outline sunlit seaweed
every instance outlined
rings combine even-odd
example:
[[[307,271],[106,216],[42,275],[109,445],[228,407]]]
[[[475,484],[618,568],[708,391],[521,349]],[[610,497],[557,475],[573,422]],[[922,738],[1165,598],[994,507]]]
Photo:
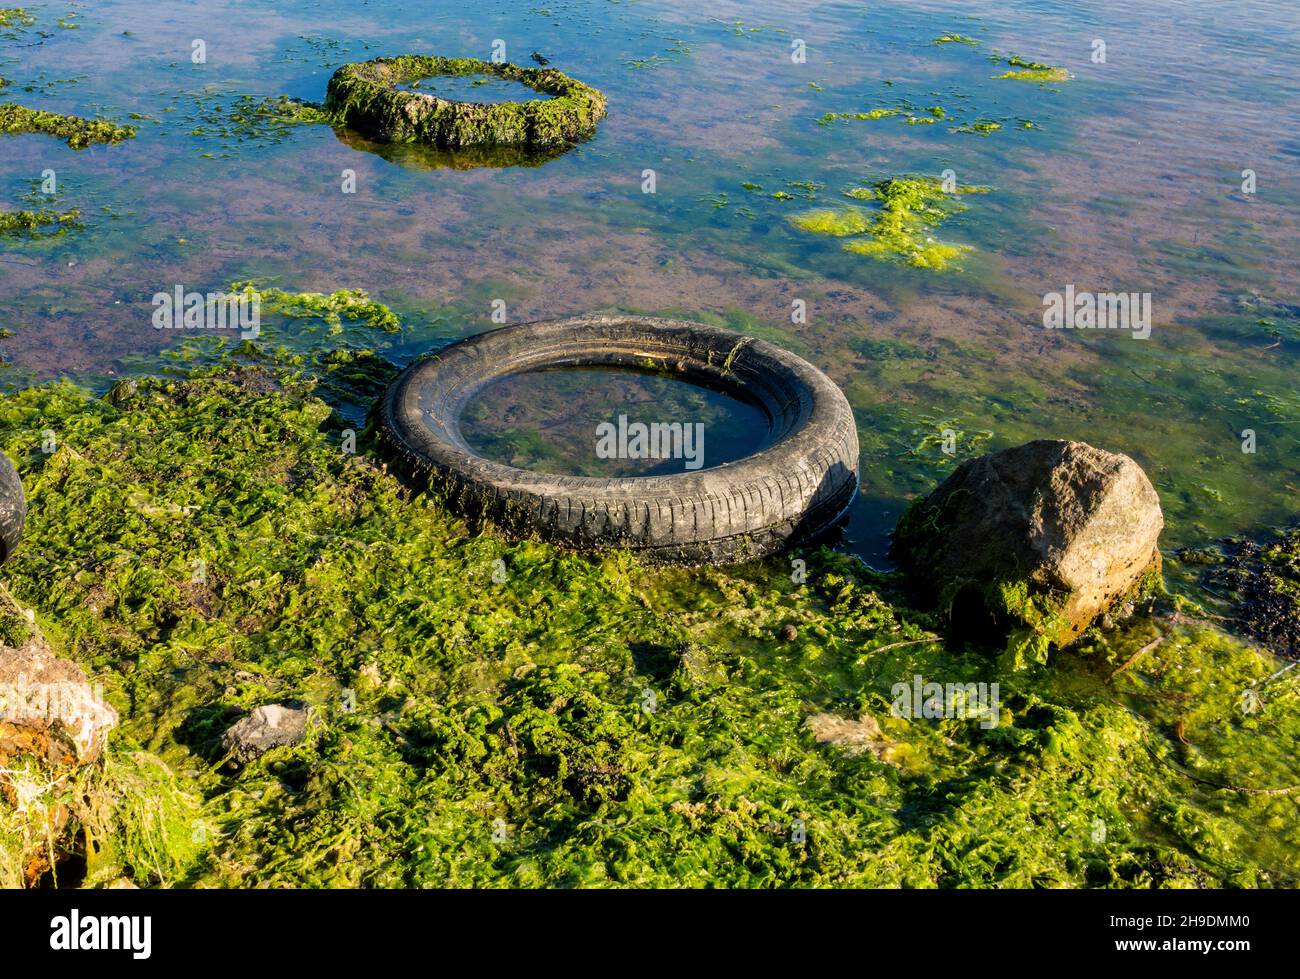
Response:
[[[987,188],[963,187],[947,191],[940,181],[924,178],[901,177],[882,180],[866,187],[851,188],[845,195],[854,199],[877,202],[880,206],[874,210],[848,206],[808,212],[791,219],[797,227],[815,234],[854,238],[844,244],[845,250],[883,260],[898,260],[915,267],[940,270],[950,267],[970,247],[939,242],[928,230],[939,225],[951,214],[966,209],[955,197],[961,194],[984,192]]]
[[[247,355],[187,376],[147,381],[109,403],[65,382],[26,389],[0,403],[0,447],[17,462],[32,501],[27,541],[4,576],[50,638],[94,670],[123,719],[105,774],[125,779],[96,838],[109,846],[86,883],[120,874],[141,885],[452,886],[1295,886],[1300,879],[1300,828],[1290,817],[1300,723],[1292,683],[1267,656],[1195,620],[1192,611],[1137,617],[1040,667],[1014,673],[936,633],[938,622],[901,604],[892,580],[828,550],[808,554],[808,583],[792,587],[784,561],[736,569],[647,571],[626,555],[582,556],[469,530],[432,496],[413,496],[367,454],[343,451],[339,425],[299,367],[248,347]],[[283,698],[303,698],[322,716],[320,735],[229,772],[216,766],[219,735],[234,715]],[[990,729],[958,716],[894,716],[895,688],[919,676],[942,683],[1001,683],[999,723]],[[876,732],[879,749],[857,751],[826,718]],[[130,753],[130,743],[148,743],[167,771]],[[1259,687],[1261,708],[1242,714],[1241,690]],[[60,449],[42,453],[41,429],[59,432]],[[16,849],[0,819],[0,865]],[[798,624],[796,640],[777,638],[787,623]]]
[[[16,135],[21,134],[46,134],[66,141],[69,146],[75,149],[83,149],[95,143],[114,144],[133,137],[137,134],[136,128],[129,125],[120,125],[104,120],[92,119],[40,110],[32,109],[14,104],[0,104],[0,134]]]

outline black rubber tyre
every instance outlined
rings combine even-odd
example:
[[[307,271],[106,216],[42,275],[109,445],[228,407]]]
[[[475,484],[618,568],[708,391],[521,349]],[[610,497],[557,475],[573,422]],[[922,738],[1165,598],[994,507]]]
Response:
[[[858,489],[858,440],[852,411],[842,392],[817,368],[770,343],[689,322],[637,317],[591,316],[506,327],[462,341],[408,368],[391,385],[380,404],[377,421],[381,442],[408,475],[446,491],[449,502],[471,515],[486,516],[512,533],[529,534],[576,548],[626,547],[653,561],[694,564],[733,562],[757,557],[825,532],[845,514]],[[550,476],[487,461],[469,448],[459,429],[460,414],[477,392],[504,376],[548,368],[613,367],[667,374],[717,388],[763,408],[771,423],[771,444],[749,457],[717,467],[662,476],[623,478]]]
[[[7,562],[17,548],[20,541],[25,520],[26,506],[24,490],[18,473],[8,458],[0,453],[0,563]]]

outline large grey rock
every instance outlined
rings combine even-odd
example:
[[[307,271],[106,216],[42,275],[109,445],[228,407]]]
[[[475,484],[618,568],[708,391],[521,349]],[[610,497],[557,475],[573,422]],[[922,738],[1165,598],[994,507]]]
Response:
[[[307,709],[274,704],[260,707],[228,729],[222,737],[222,748],[241,762],[250,761],[274,748],[297,744],[304,739],[310,714]]]
[[[1041,440],[964,462],[933,493],[910,506],[895,531],[892,554],[917,588],[954,615],[954,626],[987,612],[983,625],[1012,628],[1026,626],[1058,646],[1074,639],[1101,613],[1133,592],[1146,572],[1160,569],[1156,542],[1164,523],[1158,496],[1142,469],[1130,458],[1078,442]]]

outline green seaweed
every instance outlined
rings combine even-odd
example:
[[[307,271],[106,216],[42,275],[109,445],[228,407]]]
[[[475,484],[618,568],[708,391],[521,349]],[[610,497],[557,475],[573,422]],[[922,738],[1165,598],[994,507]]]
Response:
[[[792,218],[796,227],[815,234],[853,238],[843,246],[847,251],[883,260],[901,261],[914,267],[941,270],[951,267],[969,247],[939,242],[928,230],[942,223],[950,214],[966,209],[956,198],[960,194],[984,192],[988,188],[962,187],[946,193],[941,182],[927,178],[898,177],[881,180],[870,186],[852,188],[844,193],[853,199],[877,202],[881,207],[873,211],[849,206],[812,211]]]
[[[137,134],[136,128],[129,125],[118,125],[107,120],[91,119],[29,108],[9,103],[0,104],[0,134],[16,135],[21,134],[46,134],[66,141],[69,146],[75,149],[83,149],[95,143],[114,144],[133,137]]]
[[[446,149],[490,145],[513,145],[543,149],[565,146],[591,137],[606,108],[606,98],[600,91],[552,68],[528,68],[467,58],[404,56],[341,66],[330,80],[324,108],[337,123],[382,141],[414,142]],[[422,93],[397,90],[395,86],[438,75],[490,75],[520,83],[552,97],[548,99],[487,104],[449,101]]]
[[[828,112],[819,119],[819,124],[828,125],[840,120],[874,121],[880,119],[901,117],[907,125],[929,125],[947,118],[947,111],[939,105],[926,108],[923,115],[919,115],[912,111],[910,104],[904,103],[899,107],[882,107],[862,112]]]
[[[983,120],[965,124],[950,128],[949,132],[956,133],[965,133],[983,135],[988,135],[1001,129],[1002,123],[995,121]]]
[[[466,527],[435,493],[414,495],[368,454],[341,451],[337,418],[313,394],[316,379],[262,351],[254,367],[228,362],[139,384],[110,403],[65,382],[30,388],[0,401],[0,446],[20,468],[31,502],[27,540],[3,575],[55,646],[91,669],[123,716],[107,771],[142,746],[167,766],[158,778],[132,777],[137,803],[107,807],[135,829],[105,832],[115,856],[95,870],[95,882],[118,873],[141,885],[258,886],[1293,886],[1300,881],[1300,838],[1285,790],[1300,780],[1292,748],[1300,723],[1290,679],[1272,681],[1260,714],[1240,715],[1238,691],[1277,672],[1270,657],[1185,616],[1176,624],[1140,617],[1043,667],[1012,671],[935,633],[936,620],[903,604],[894,581],[830,551],[807,552],[807,583],[794,586],[784,559],[728,569],[648,570],[623,553],[585,556]],[[289,698],[305,699],[322,715],[320,735],[231,771],[216,767],[219,733],[244,710]],[[1002,721],[990,730],[971,719],[892,716],[892,689],[915,675],[950,683],[1001,682]],[[813,715],[873,716],[891,747],[878,759],[813,735]],[[1115,679],[1106,680],[1160,629],[1170,637]],[[44,429],[60,435],[54,454],[40,451]],[[794,642],[777,638],[786,623],[799,625]],[[0,834],[0,859],[14,851]]]
[[[0,28],[19,27],[31,26],[36,23],[36,18],[24,9],[20,8],[0,8]]]
[[[48,237],[65,233],[67,230],[81,227],[79,219],[81,214],[77,208],[62,212],[43,209],[38,211],[25,210],[11,211],[0,210],[0,237],[7,236]]]
[[[287,291],[271,287],[259,287],[255,282],[233,282],[230,287],[231,292],[259,296],[263,313],[274,313],[293,318],[320,318],[327,324],[331,337],[343,333],[343,318],[362,323],[369,328],[395,334],[401,327],[399,319],[388,306],[371,299],[363,289],[341,289],[329,294]]]
[[[1063,67],[1053,66],[1038,62],[1029,61],[1018,56],[1012,55],[1004,61],[1012,69],[996,76],[997,79],[1010,79],[1032,81],[1043,83],[1068,81],[1070,77],[1069,71]]]

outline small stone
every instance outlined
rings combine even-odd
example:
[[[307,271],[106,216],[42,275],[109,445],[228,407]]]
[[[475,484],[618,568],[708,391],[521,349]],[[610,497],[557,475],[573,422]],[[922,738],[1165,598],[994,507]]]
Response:
[[[222,748],[240,762],[248,762],[274,748],[295,745],[301,742],[305,736],[310,713],[308,709],[274,704],[260,707],[228,729],[222,737]]]
[[[797,628],[792,624],[787,623],[780,629],[780,637],[783,641],[788,642],[794,641],[798,635]]]

